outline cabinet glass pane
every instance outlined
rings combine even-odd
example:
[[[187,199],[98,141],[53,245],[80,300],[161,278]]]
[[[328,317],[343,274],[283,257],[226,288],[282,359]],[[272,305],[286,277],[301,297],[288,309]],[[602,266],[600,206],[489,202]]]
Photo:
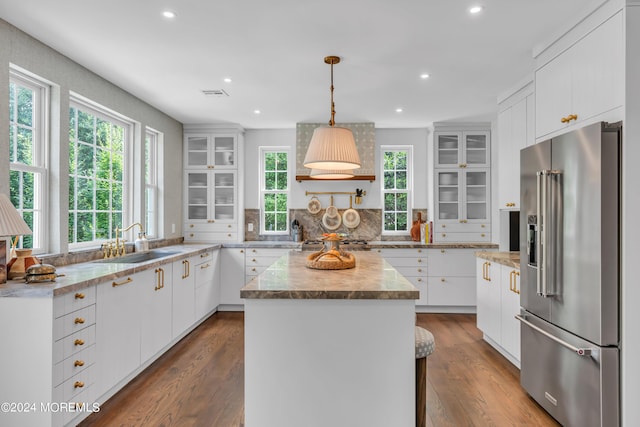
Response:
[[[438,158],[437,160],[438,164],[443,165],[451,164],[452,165],[458,163],[458,157],[459,139],[458,135],[438,135],[437,146],[437,154]]]
[[[189,206],[188,211],[189,219],[192,220],[206,220],[207,218],[207,207],[205,206]]]
[[[216,151],[215,154],[215,164],[218,165],[234,165],[234,152],[232,151]]]
[[[458,184],[458,173],[456,172],[442,172],[438,174],[438,181],[439,185],[450,185],[457,186]]]
[[[218,220],[233,220],[234,218],[234,211],[233,213],[234,207],[232,206],[216,206],[215,215],[215,219]]]
[[[457,135],[438,135],[438,149],[440,150],[444,149],[457,150],[459,142]]]
[[[467,201],[470,202],[478,202],[478,201],[482,202],[486,201],[486,187],[467,187]]]
[[[188,164],[192,166],[206,166],[207,164],[207,156],[206,151],[204,152],[189,152],[188,155]]]
[[[207,149],[207,137],[188,137],[188,150],[191,151],[206,151]]]
[[[439,205],[439,219],[444,220],[453,220],[458,219],[458,203],[440,202]]]
[[[467,206],[467,219],[474,220],[482,219],[483,220],[487,219],[487,214],[486,203],[468,203]]]
[[[458,188],[456,187],[442,187],[442,185],[439,189],[439,201],[442,202],[457,202],[458,200]]]
[[[216,209],[220,205],[233,205],[234,201],[234,188],[217,188],[215,194],[215,199]]]
[[[487,176],[486,172],[467,172],[466,178],[466,182],[467,186],[471,186],[480,185],[486,186],[486,182]]]
[[[215,151],[233,151],[234,149],[234,137],[214,137],[214,141]]]
[[[477,135],[466,135],[466,162],[469,164],[487,164],[487,135],[479,134]]]
[[[234,186],[234,175],[231,173],[217,173],[215,176],[215,187],[230,187]]]
[[[207,174],[205,173],[192,173],[188,174],[188,183],[189,187],[206,187],[207,185]]]
[[[197,204],[198,205],[206,205],[208,201],[207,196],[208,193],[206,188],[189,188],[188,193],[188,204],[193,205]]]

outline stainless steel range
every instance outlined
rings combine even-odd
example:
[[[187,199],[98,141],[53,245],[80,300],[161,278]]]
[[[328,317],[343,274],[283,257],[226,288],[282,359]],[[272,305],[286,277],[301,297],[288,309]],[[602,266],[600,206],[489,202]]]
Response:
[[[370,247],[368,241],[361,239],[347,239],[340,241],[340,247],[346,250],[370,250]],[[324,244],[323,240],[317,239],[308,239],[303,242],[302,247],[303,250],[320,250]]]

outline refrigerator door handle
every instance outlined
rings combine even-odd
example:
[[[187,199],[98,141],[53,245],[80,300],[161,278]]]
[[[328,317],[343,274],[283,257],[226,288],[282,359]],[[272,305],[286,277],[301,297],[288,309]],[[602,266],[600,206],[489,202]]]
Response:
[[[515,318],[521,322],[550,339],[581,356],[590,356],[596,351],[591,348],[579,348],[572,345],[560,339],[526,320],[526,319],[519,315],[515,315]]]
[[[542,243],[541,239],[543,235],[542,231],[543,223],[542,215],[544,211],[544,207],[543,203],[544,179],[543,175],[545,171],[538,171],[536,174],[536,211],[535,246],[536,244],[535,252],[537,268],[536,283],[536,291],[538,295],[543,295],[543,278],[545,269],[544,268],[544,255],[542,251]]]

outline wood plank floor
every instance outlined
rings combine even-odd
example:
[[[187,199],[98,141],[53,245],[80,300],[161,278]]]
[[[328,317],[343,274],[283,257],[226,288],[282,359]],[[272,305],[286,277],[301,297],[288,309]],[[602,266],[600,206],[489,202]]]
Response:
[[[176,345],[101,407],[101,411],[88,417],[80,426],[164,426],[243,427],[244,374],[243,312],[222,312],[215,314]],[[519,386],[519,371],[482,339],[482,334],[475,326],[475,315],[441,314],[418,314],[418,324],[433,332],[436,342],[436,350],[428,359],[427,404],[427,426],[558,426]]]

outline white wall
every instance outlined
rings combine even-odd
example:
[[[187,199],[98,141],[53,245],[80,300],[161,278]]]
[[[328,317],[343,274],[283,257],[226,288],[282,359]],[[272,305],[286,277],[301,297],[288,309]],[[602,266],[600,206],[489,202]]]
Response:
[[[427,208],[427,191],[432,185],[431,177],[427,171],[427,143],[428,131],[425,127],[418,129],[376,129],[376,181],[372,182],[366,181],[305,181],[292,183],[290,208],[297,209],[306,209],[310,196],[305,196],[305,191],[333,191],[337,192],[346,191],[354,192],[356,188],[364,189],[367,193],[358,209],[381,209],[380,189],[381,181],[379,159],[380,145],[413,145],[414,175],[414,208]],[[291,158],[296,159],[296,129],[263,130],[255,129],[245,131],[245,209],[259,209],[259,146],[286,146],[291,148]],[[335,197],[336,206],[341,209],[348,207],[349,199],[347,195]],[[295,164],[289,168],[295,173]]]
[[[67,252],[68,160],[68,130],[69,92],[72,91],[138,122],[143,135],[146,125],[164,134],[164,183],[163,188],[164,204],[160,227],[164,232],[164,237],[178,237],[182,235],[182,206],[174,200],[182,200],[182,124],[123,90],[4,21],[0,19],[0,129],[8,130],[8,93],[10,64],[16,65],[52,83],[51,140],[53,149],[49,157],[50,174],[48,183],[49,195],[49,228],[52,234],[49,246],[52,252]],[[9,163],[7,155],[0,157],[0,192],[9,193]],[[7,137],[0,137],[0,153],[7,153],[9,149]],[[171,234],[171,224],[176,224],[176,232]],[[140,221],[142,212],[137,212],[135,219]],[[138,166],[142,168],[142,158]]]

